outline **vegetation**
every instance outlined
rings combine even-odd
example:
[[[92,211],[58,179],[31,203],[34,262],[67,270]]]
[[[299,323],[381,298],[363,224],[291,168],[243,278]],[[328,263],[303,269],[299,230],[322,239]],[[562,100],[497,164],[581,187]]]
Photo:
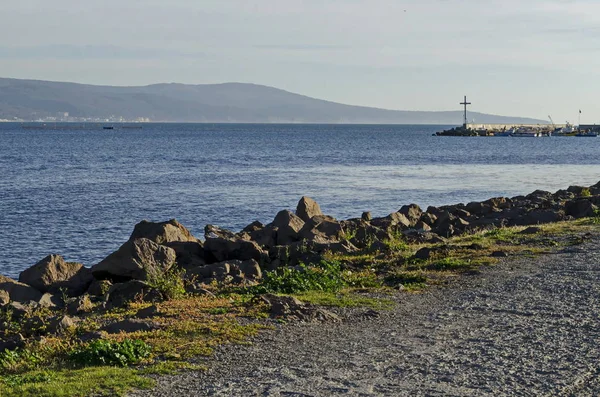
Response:
[[[392,294],[395,288],[415,294],[431,285],[444,283],[462,273],[475,272],[482,266],[496,263],[491,253],[498,251],[511,255],[532,256],[560,247],[583,242],[587,232],[599,229],[600,213],[595,217],[540,226],[538,231],[523,232],[525,227],[499,228],[451,238],[442,243],[411,243],[398,233],[384,243],[388,250],[374,251],[369,247],[352,254],[326,254],[320,262],[303,264],[295,267],[283,267],[271,272],[265,272],[260,283],[251,286],[214,283],[206,287],[215,295],[190,295],[186,293],[182,275],[178,270],[152,276],[149,283],[167,297],[167,301],[156,304],[157,315],[151,319],[157,327],[152,331],[109,334],[101,330],[106,324],[134,317],[138,311],[150,307],[150,303],[132,302],[126,307],[107,311],[92,310],[82,315],[82,320],[58,337],[33,338],[24,346],[16,350],[0,352],[0,396],[65,396],[122,395],[132,388],[152,388],[153,382],[147,374],[170,374],[182,370],[199,370],[203,368],[188,362],[193,357],[210,355],[216,346],[228,343],[246,343],[247,339],[271,324],[261,321],[269,316],[269,308],[257,296],[267,293],[292,295],[305,302],[323,306],[352,307],[366,307],[377,310],[387,310],[395,304]],[[54,313],[47,309],[37,309],[18,317],[9,306],[0,311],[0,336],[10,337],[43,335]],[[98,332],[102,338],[82,343],[80,336]],[[417,259],[414,254],[422,248],[430,249],[426,259]]]

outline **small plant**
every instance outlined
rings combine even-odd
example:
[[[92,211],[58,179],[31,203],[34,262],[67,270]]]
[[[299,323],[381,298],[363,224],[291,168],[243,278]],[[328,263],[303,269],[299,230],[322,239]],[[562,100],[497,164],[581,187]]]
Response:
[[[420,287],[424,286],[427,281],[427,277],[422,272],[414,271],[402,271],[390,275],[385,278],[386,283],[393,285],[400,285],[407,286]]]
[[[30,370],[36,368],[44,359],[38,354],[27,349],[18,349],[16,350],[6,350],[0,353],[0,367],[4,373],[12,373]]]
[[[590,197],[592,196],[591,192],[589,188],[583,188],[580,193],[580,196],[583,197]]]
[[[90,366],[104,365],[125,367],[130,365],[134,365],[140,363],[144,359],[150,356],[151,350],[150,346],[140,340],[131,340],[127,339],[122,342],[113,342],[106,340],[96,340],[80,348],[75,350],[69,355],[71,360],[81,365]]]
[[[149,285],[162,293],[165,298],[170,300],[182,297],[186,294],[183,274],[185,270],[179,269],[171,269],[162,273],[151,274],[151,275],[147,281]]]
[[[303,264],[296,268],[284,267],[272,272],[267,272],[264,277],[262,284],[255,286],[249,288],[248,292],[256,294],[269,293],[277,293],[290,294],[314,290],[319,291],[336,292],[346,286],[346,282],[343,276],[340,263],[321,261],[319,265],[309,267]]]

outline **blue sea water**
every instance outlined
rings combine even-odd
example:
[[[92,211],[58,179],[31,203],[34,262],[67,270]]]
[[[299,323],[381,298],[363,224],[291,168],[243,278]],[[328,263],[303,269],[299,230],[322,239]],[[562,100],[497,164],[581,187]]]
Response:
[[[54,125],[47,129],[28,129],[19,124],[0,122],[0,274],[14,276],[51,252],[61,254],[68,260],[91,266],[116,249],[128,238],[135,224],[143,219],[158,221],[176,218],[200,238],[207,223],[238,230],[255,220],[268,224],[279,210],[294,207],[301,196],[307,195],[317,199],[325,213],[340,219],[360,216],[363,211],[370,210],[376,216],[384,216],[413,201],[423,207],[522,194],[541,189],[552,191],[572,185],[589,185],[600,181],[600,138],[553,137],[549,138],[486,138],[436,137],[431,134],[446,126],[374,125],[256,125],[222,124],[144,124],[142,129],[124,129],[104,130],[98,125]]]

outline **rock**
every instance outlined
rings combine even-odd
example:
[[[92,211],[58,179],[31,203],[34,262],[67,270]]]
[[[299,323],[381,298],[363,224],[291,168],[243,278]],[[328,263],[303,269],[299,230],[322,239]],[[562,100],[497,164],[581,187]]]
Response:
[[[422,260],[426,260],[430,259],[435,251],[434,249],[427,247],[425,247],[420,249],[415,253],[414,258],[417,259]]]
[[[150,240],[143,238],[131,240],[122,245],[118,250],[91,268],[93,276],[97,279],[108,279],[116,282],[130,280],[146,280],[155,275],[159,275],[170,269],[176,261],[176,252],[171,248],[160,245]]]
[[[406,205],[402,206],[398,212],[402,214],[407,218],[409,222],[409,226],[414,227],[421,218],[423,212],[420,207],[416,204]]]
[[[8,292],[4,290],[0,290],[0,306],[2,306],[7,305],[10,301],[10,296]]]
[[[335,314],[320,308],[305,304],[294,297],[288,296],[280,296],[271,294],[261,295],[261,299],[267,304],[271,306],[271,314],[275,317],[282,317],[288,319],[294,319],[306,322],[342,322],[341,318]]]
[[[539,224],[552,223],[560,221],[564,219],[564,214],[562,211],[558,211],[549,209],[547,210],[533,210],[526,214],[523,218],[523,224]]]
[[[254,221],[243,229],[242,230],[243,233],[247,233],[250,234],[257,231],[261,230],[265,227],[262,223],[258,221]]]
[[[204,231],[205,235],[205,239],[219,238],[228,239],[236,239],[239,237],[235,233],[226,229],[223,229],[213,225],[205,225]]]
[[[48,333],[53,334],[60,334],[64,332],[70,328],[75,326],[76,324],[74,319],[66,315],[62,316],[56,317],[50,320],[48,324],[46,329]]]
[[[473,243],[467,247],[470,250],[483,250],[485,247],[482,245],[477,243]]]
[[[18,319],[33,311],[37,307],[37,303],[34,305],[30,303],[25,304],[20,302],[13,301],[4,307],[4,308],[11,311],[13,318]]]
[[[493,257],[499,258],[504,257],[508,257],[508,254],[506,252],[502,251],[493,251],[490,256]]]
[[[88,295],[84,295],[73,300],[67,304],[67,313],[71,315],[75,315],[83,313],[89,312],[93,309],[93,305]]]
[[[138,310],[135,315],[136,318],[143,319],[159,316],[160,312],[159,308],[155,305],[154,305],[149,306],[149,307]]]
[[[274,227],[272,225],[250,232],[250,239],[255,242],[262,247],[270,248],[277,245],[277,234],[278,228]]]
[[[20,273],[19,281],[33,287],[42,292],[61,293],[65,293],[69,296],[76,296],[86,291],[93,280],[90,269],[85,268],[82,264],[66,262],[60,255],[49,255],[36,264]]]
[[[3,337],[0,341],[0,352],[9,351],[13,351],[21,348],[25,346],[26,341],[24,337],[19,334],[19,335]]]
[[[420,219],[420,221],[425,223],[429,225],[433,225],[436,222],[437,218],[438,217],[433,214],[431,214],[427,212],[423,213]]]
[[[91,296],[101,297],[105,295],[109,290],[112,285],[111,281],[105,280],[94,280],[87,290],[87,294]]]
[[[28,285],[0,275],[0,291],[4,291],[10,297],[10,301],[23,303],[31,301],[39,301],[42,296],[42,293],[36,289]]]
[[[258,262],[252,259],[250,260],[241,262],[238,265],[244,277],[250,279],[262,279],[262,271]]]
[[[147,239],[158,244],[163,244],[173,242],[195,242],[199,241],[190,233],[190,231],[174,219],[169,220],[169,221],[156,223],[145,220],[142,221],[136,225],[130,237],[130,241],[136,240],[142,238]]]
[[[595,216],[597,208],[590,200],[586,199],[578,199],[574,200],[565,202],[565,214],[572,216],[576,218],[590,217]]]
[[[39,306],[41,307],[48,308],[52,308],[63,307],[64,303],[62,299],[55,295],[53,295],[49,293],[44,293],[38,302]]]
[[[277,235],[277,245],[287,245],[299,240],[299,233],[304,225],[304,221],[289,210],[283,210],[278,213],[273,221],[272,226],[278,228]]]
[[[471,202],[466,205],[465,209],[470,213],[480,216],[486,215],[492,213],[494,207],[488,204],[486,204],[479,202]]]
[[[128,282],[115,284],[111,286],[107,294],[106,305],[107,308],[122,307],[131,302],[160,302],[164,300],[164,298],[160,292],[154,288],[143,282],[138,280],[133,280]]]
[[[315,241],[323,243],[330,242],[336,242],[340,240],[344,234],[344,230],[339,222],[326,219],[318,221],[319,216],[315,216],[313,219],[305,223],[304,227],[299,231],[299,238],[310,241]]]
[[[186,277],[190,280],[200,280],[208,278],[212,278],[218,280],[223,280],[226,276],[230,274],[231,270],[231,261],[225,261],[216,263],[202,266],[190,269],[186,273]]]
[[[446,241],[438,235],[434,233],[430,232],[421,232],[414,230],[408,230],[403,232],[403,234],[406,240],[411,243],[420,243],[418,244],[427,243],[431,243],[433,244],[442,243]]]
[[[398,212],[394,212],[383,218],[376,218],[371,221],[371,225],[378,227],[384,230],[389,231],[395,227],[402,229],[400,230],[406,229],[410,227],[411,223],[407,217],[403,214]]]
[[[178,266],[184,269],[199,266],[205,264],[204,249],[202,242],[170,242],[163,244],[166,246],[174,250],[176,254],[176,262]]]
[[[376,252],[383,253],[390,251],[390,246],[387,244],[383,242],[379,241],[374,241],[369,247],[369,252],[376,253]]]
[[[568,192],[572,193],[576,196],[583,196],[581,195],[585,192],[590,193],[590,191],[588,187],[580,186],[569,186],[567,189]]]
[[[366,211],[368,212],[363,212],[361,216],[361,220],[366,221],[364,222],[369,222],[373,219],[371,213],[371,212]]]
[[[300,200],[297,206],[296,214],[299,218],[305,222],[309,221],[312,217],[319,215],[323,215],[319,205],[316,201],[311,198],[304,196]]]
[[[243,261],[252,259],[260,261],[266,254],[256,242],[237,238],[233,239],[229,239],[217,237],[218,238],[207,238],[204,245],[205,254],[205,258],[208,263],[221,262],[229,260],[239,260]]]
[[[530,234],[534,234],[538,233],[542,231],[543,230],[539,227],[531,226],[533,227],[529,227],[521,231],[519,234],[523,234],[525,235]]]
[[[431,226],[424,222],[420,220],[415,224],[414,229],[421,232],[428,232],[432,230]]]
[[[160,328],[158,324],[154,322],[146,320],[132,319],[127,319],[107,325],[100,329],[110,334],[126,333],[139,332],[145,332],[155,330]]]
[[[378,227],[362,221],[358,226],[345,224],[345,228],[347,232],[353,234],[353,236],[350,241],[354,245],[360,248],[364,248],[369,246],[376,241],[389,241],[393,239],[390,233]]]
[[[203,296],[207,296],[213,298],[217,297],[212,293],[212,292],[205,288],[203,284],[199,283],[188,283],[185,288],[187,293],[195,295]]]

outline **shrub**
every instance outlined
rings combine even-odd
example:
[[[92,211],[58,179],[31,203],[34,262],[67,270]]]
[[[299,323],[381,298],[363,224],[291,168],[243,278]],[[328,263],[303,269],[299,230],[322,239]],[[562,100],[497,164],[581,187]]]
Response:
[[[592,196],[591,192],[589,188],[583,188],[580,193],[580,196],[583,197],[588,197]]]
[[[71,352],[70,357],[71,360],[81,365],[87,366],[104,365],[124,367],[137,364],[150,355],[151,351],[151,347],[141,340],[130,340],[128,339],[121,342],[113,342],[105,340],[97,340]]]
[[[165,298],[169,300],[181,297],[186,294],[183,276],[184,271],[180,269],[172,269],[159,274],[152,274],[148,280],[148,284],[162,293]]]
[[[11,373],[30,370],[36,368],[44,359],[38,354],[26,349],[18,349],[16,350],[6,350],[0,353],[0,368],[2,372]]]
[[[341,267],[338,262],[332,262],[322,261],[316,266],[307,266],[303,264],[296,268],[284,267],[271,272],[266,272],[263,281],[260,285],[250,287],[248,292],[256,294],[269,293],[293,294],[298,292],[315,291],[336,292],[343,288],[347,285],[342,273]]]

